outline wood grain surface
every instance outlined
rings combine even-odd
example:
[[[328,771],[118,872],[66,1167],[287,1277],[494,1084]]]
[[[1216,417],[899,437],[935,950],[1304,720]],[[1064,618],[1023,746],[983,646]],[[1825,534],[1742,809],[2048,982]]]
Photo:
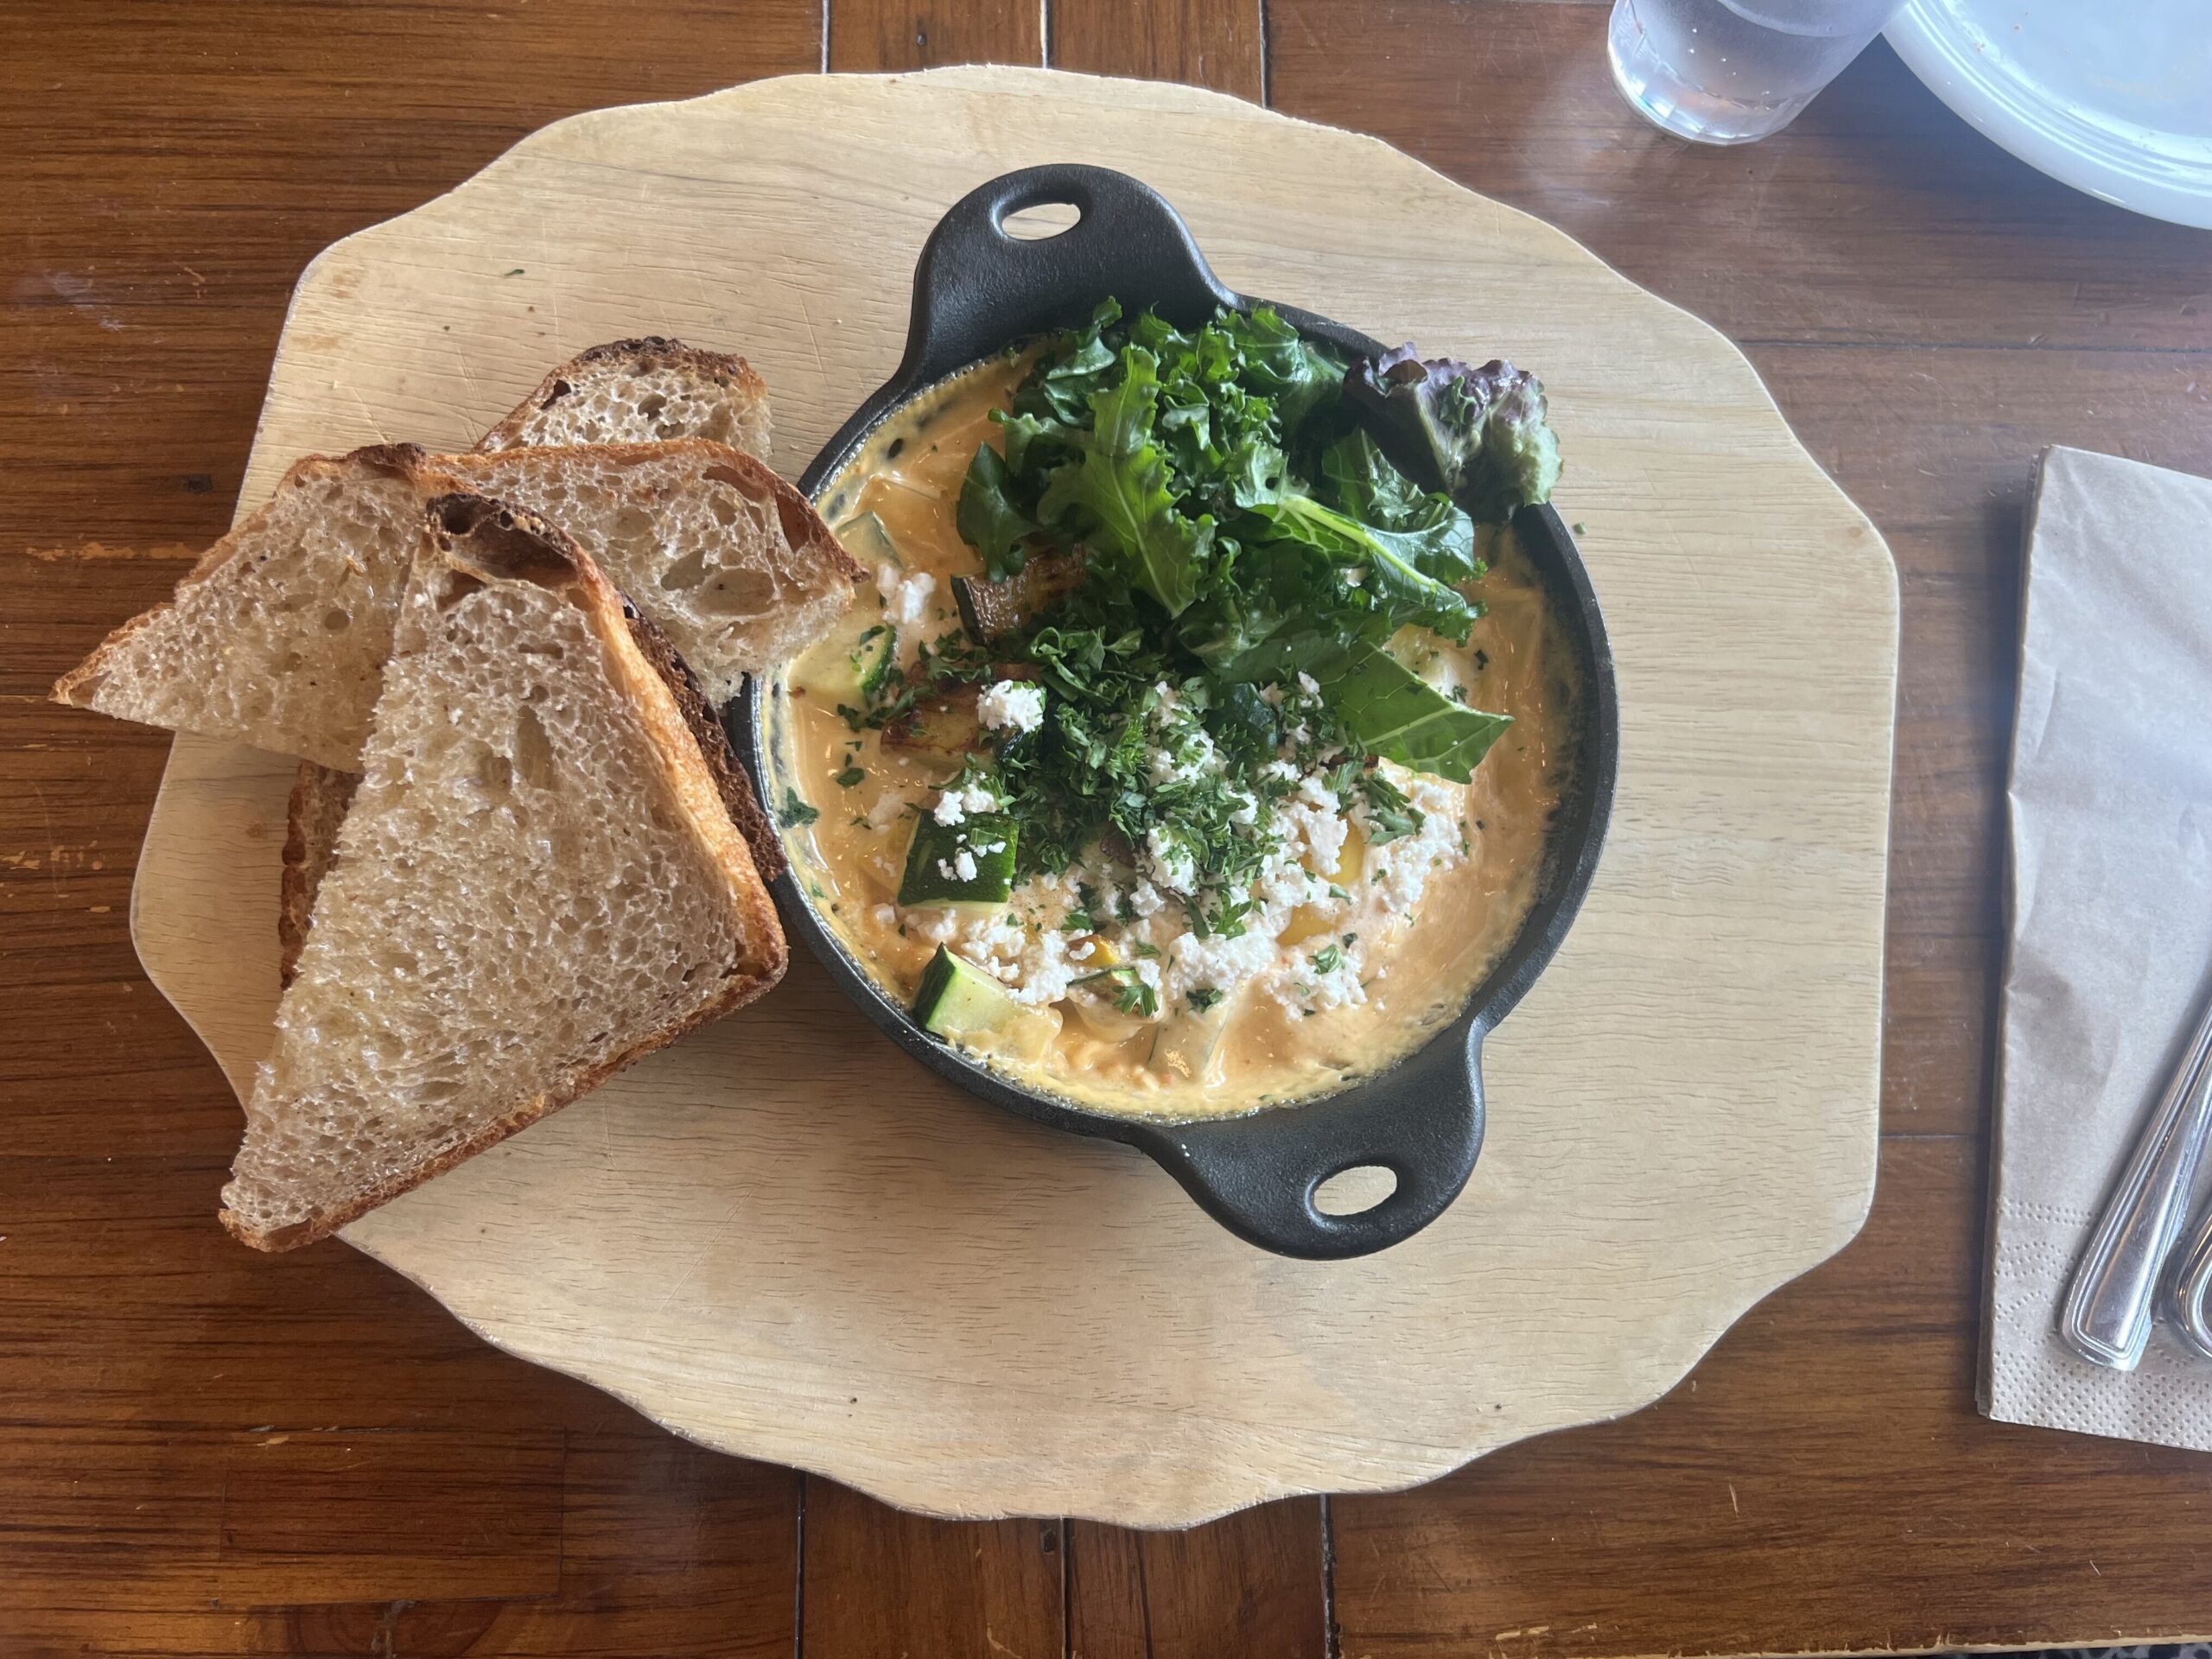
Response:
[[[1585,1655],[1801,1651],[2152,1638],[2206,1630],[2212,1463],[2200,1456],[1984,1423],[1971,1410],[1996,891],[1999,760],[2009,719],[2018,518],[2034,451],[2058,441],[2212,472],[2212,238],[2122,214],[2037,175],[1974,136],[1877,47],[1784,135],[1745,151],[1700,152],[1648,133],[1613,99],[1602,60],[1603,7],[1269,0],[1220,9],[1267,47],[1268,91],[1289,111],[1379,133],[1475,188],[1539,213],[1742,341],[1802,438],[1884,530],[1904,572],[1904,646],[1891,874],[1883,1187],[1867,1233],[1833,1263],[1770,1299],[1662,1403],[1620,1422],[1503,1452],[1397,1498],[1271,1505],[1173,1539],[1067,1528],[1061,1580],[1021,1572],[1042,1539],[912,1520],[776,1470],[699,1452],[582,1387],[491,1351],[404,1281],[339,1248],[273,1263],[248,1260],[207,1224],[238,1123],[220,1073],[139,973],[124,927],[130,872],[168,741],[43,704],[43,688],[119,617],[157,598],[228,521],[290,283],[321,245],[428,198],[559,114],[810,67],[856,38],[837,19],[931,15],[962,55],[1014,60],[1022,6],[867,6],[728,5],[202,3],[70,9],[9,0],[0,78],[0,451],[12,459],[0,520],[0,1655],[791,1653],[809,1586],[837,1560],[874,1622],[810,1629],[810,1654],[998,1655],[1005,1586],[1018,1584],[1046,1652]],[[458,1435],[480,1470],[561,1441],[559,1588],[525,1599],[427,1599],[434,1584],[365,1567],[364,1522],[331,1524],[345,1558],[321,1586],[217,1589],[228,1459],[267,1437],[352,1432],[361,1491],[439,1524],[402,1431]],[[260,1538],[315,1531],[329,1486],[262,1486]],[[964,1554],[918,1604],[892,1595],[888,1565]],[[502,1548],[526,1551],[524,1483]]]

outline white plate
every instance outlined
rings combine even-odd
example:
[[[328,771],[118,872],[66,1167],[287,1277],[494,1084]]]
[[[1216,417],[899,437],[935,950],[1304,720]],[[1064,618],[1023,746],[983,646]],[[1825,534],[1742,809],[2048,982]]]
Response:
[[[1911,0],[1886,30],[1887,39],[1913,72],[1949,106],[1992,140],[2044,173],[2121,207],[2189,226],[2212,229],[2212,0]]]

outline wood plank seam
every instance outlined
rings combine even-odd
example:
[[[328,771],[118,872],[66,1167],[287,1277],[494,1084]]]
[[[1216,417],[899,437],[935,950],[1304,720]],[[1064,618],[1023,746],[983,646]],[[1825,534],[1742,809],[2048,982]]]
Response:
[[[1272,107],[1271,79],[1272,63],[1269,0],[1257,0],[1256,10],[1257,50],[1259,73],[1259,102],[1264,107]]]
[[[1342,1659],[1341,1632],[1337,1620],[1335,1586],[1336,1553],[1332,1507],[1330,1497],[1325,1493],[1319,1497],[1323,1627],[1325,1659]]]
[[[806,1516],[809,1491],[812,1477],[803,1470],[796,1472],[796,1493],[794,1525],[793,1659],[805,1659]],[[830,0],[824,0],[826,50],[827,16]]]

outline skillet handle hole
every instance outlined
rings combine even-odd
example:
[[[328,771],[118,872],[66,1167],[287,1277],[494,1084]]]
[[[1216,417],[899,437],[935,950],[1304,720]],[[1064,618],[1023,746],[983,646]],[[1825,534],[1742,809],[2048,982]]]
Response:
[[[1062,234],[1081,222],[1081,210],[1072,203],[1042,202],[1006,214],[997,222],[1002,233],[1014,239],[1027,241],[1046,240]]]
[[[1313,1206],[1323,1213],[1333,1216],[1351,1216],[1364,1213],[1388,1200],[1396,1192],[1399,1183],[1396,1173],[1380,1165],[1360,1165],[1339,1172],[1317,1185],[1313,1196]]]

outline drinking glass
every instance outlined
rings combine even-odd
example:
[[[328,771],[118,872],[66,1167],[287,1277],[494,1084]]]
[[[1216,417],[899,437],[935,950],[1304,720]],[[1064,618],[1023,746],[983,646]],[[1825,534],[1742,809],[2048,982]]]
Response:
[[[1630,105],[1660,128],[1686,138],[1714,144],[1742,143],[1764,137],[1783,127],[1869,43],[1899,8],[1900,0],[1616,0],[1609,27],[1608,51],[1616,83]]]

